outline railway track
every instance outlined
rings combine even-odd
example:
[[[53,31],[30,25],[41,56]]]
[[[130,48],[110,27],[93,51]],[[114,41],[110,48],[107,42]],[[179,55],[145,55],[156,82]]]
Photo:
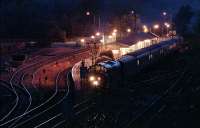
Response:
[[[51,98],[52,100],[55,95],[56,95],[57,91],[50,97],[50,98],[46,100],[47,101],[43,103],[38,106],[35,107],[28,111],[27,111],[24,113],[18,116],[14,117],[11,119],[6,121],[0,125],[1,127],[12,123],[12,122],[21,118],[31,112],[36,110],[37,109],[38,109],[44,105],[45,104],[49,102],[50,100],[51,102]],[[11,111],[5,116],[7,116],[11,115],[9,114],[12,113],[17,106],[13,106],[16,107],[11,109]],[[29,95],[30,97],[30,94]],[[18,105],[18,102],[17,103]]]
[[[146,96],[148,97],[152,97],[151,101],[150,102],[144,101],[143,101],[141,97],[139,97],[137,96],[141,94],[139,93],[147,93],[147,94],[153,90],[153,95],[155,92],[156,88],[152,86],[155,86],[155,83],[149,83],[149,86],[141,86],[138,88],[143,87],[140,89],[142,89],[141,91],[137,90],[133,92],[136,93],[131,96],[132,100],[133,99],[132,101],[136,100],[137,101],[138,99],[139,103],[135,102],[135,104],[133,104],[132,109],[130,109],[126,108],[125,112],[123,109],[118,112],[115,123],[116,127],[120,127],[118,128],[125,127],[131,127],[129,126],[137,120],[137,119],[142,117],[144,113],[145,113],[155,106],[155,104],[156,104],[162,99],[163,95],[164,94],[168,92],[170,88],[171,88],[176,84],[180,77],[173,77],[170,80],[175,82],[171,84],[172,85],[167,87],[169,88],[162,90],[156,91],[156,92],[155,96]],[[164,109],[165,106],[162,106],[162,109]],[[160,95],[159,93],[156,93],[160,91]],[[147,90],[147,91],[144,90],[148,89]]]
[[[21,116],[15,119],[19,119],[23,120],[16,124],[13,128],[24,127],[41,127],[45,124],[46,124],[51,121],[55,118],[56,119],[58,118],[56,117],[62,116],[62,114],[58,115],[59,116],[54,117],[56,112],[57,112],[57,108],[60,103],[66,98],[69,92],[69,88],[68,86],[66,92],[62,93],[61,94],[58,90],[59,79],[62,72],[63,71],[59,72],[56,78],[56,82],[55,83],[56,89],[54,94],[41,105],[34,108],[30,110],[22,116]],[[49,121],[45,120],[48,119]],[[53,119],[51,119],[52,117]]]
[[[29,104],[28,105],[23,113],[23,114],[27,112],[30,108],[32,104],[32,98],[31,94],[26,87],[23,82],[24,80],[24,78],[26,74],[23,74],[22,78],[21,79],[21,83],[20,83],[25,91],[27,92],[29,100]],[[13,122],[8,128],[12,128],[21,118],[19,118]]]
[[[13,113],[17,112],[18,106],[19,106],[19,102],[22,102],[20,101],[19,100],[19,96],[16,91],[13,83],[18,84],[19,88],[20,86],[18,82],[19,80],[20,82],[20,77],[21,77],[28,72],[32,70],[35,70],[39,68],[40,67],[44,66],[46,64],[53,62],[53,61],[61,59],[66,57],[66,54],[64,54],[57,56],[53,56],[48,59],[49,60],[43,59],[45,60],[39,60],[35,62],[21,67],[13,74],[10,80],[10,85],[13,91],[16,96],[16,101],[12,108],[10,110],[0,121],[0,127],[8,126],[12,126],[12,122],[13,124],[15,123],[19,120],[29,114],[32,113],[37,110],[40,109],[48,103],[54,98],[57,93],[57,91],[49,98],[45,101],[39,105],[29,110],[27,109],[25,109],[24,113],[15,117],[9,116]],[[71,53],[70,52],[68,56],[76,53],[80,53],[88,50],[83,49],[79,51],[75,51]],[[30,107],[28,104],[28,108],[30,108],[31,104]],[[30,97],[30,94],[29,96],[26,97]],[[14,122],[15,120],[16,122]]]
[[[160,116],[161,115],[162,115],[161,113],[166,110],[169,109],[171,104],[174,104],[175,100],[174,102],[175,97],[179,97],[179,95],[181,95],[183,89],[184,91],[185,87],[186,86],[178,86],[175,88],[165,97],[164,98],[162,102],[162,103],[159,104],[153,112],[151,111],[148,112],[144,114],[145,118],[140,119],[139,123],[140,122],[145,122],[143,121],[144,119],[148,122],[146,124],[150,125],[153,120]],[[187,74],[185,74],[182,80],[182,81],[179,82],[180,85],[185,85],[189,84],[191,80],[191,76]],[[184,84],[180,84],[183,82],[184,82]]]
[[[28,72],[29,70],[33,70],[43,66],[44,65],[54,61],[58,59],[60,59],[66,56],[66,55],[63,54],[62,56],[55,56],[51,57],[51,59],[49,58],[48,60],[44,59],[45,60],[39,60],[36,62],[30,64],[23,67],[20,67],[19,70],[16,71],[12,76],[10,80],[10,85],[12,89],[16,96],[16,100],[15,105],[14,104],[11,110],[10,108],[10,110],[0,121],[1,122],[0,126],[1,126],[8,123],[12,122],[14,120],[19,117],[19,116],[15,118],[13,118],[9,120],[5,120],[6,118],[10,116],[10,114],[14,112],[18,105],[19,99],[19,97],[13,85],[14,82],[15,84],[18,83],[19,85],[20,77],[24,76],[22,75],[26,73],[23,72]],[[26,113],[19,115],[21,116],[26,115],[24,114]],[[73,53],[75,53],[74,51]],[[40,106],[42,106],[41,104]]]
[[[185,78],[186,77],[184,77],[186,73],[186,69],[184,69],[179,76],[179,77],[173,80],[172,81],[170,85],[158,98],[143,111],[138,114],[138,116],[134,117],[136,118],[131,119],[127,125],[124,126],[127,127],[131,127],[135,126],[133,125],[136,121],[144,116],[146,116],[145,114],[149,112],[150,110],[153,117],[154,115],[155,117],[155,113],[154,113],[155,111],[159,112],[166,108],[165,104],[163,104],[163,100],[171,93],[173,92],[175,88],[180,88],[177,85],[181,80]],[[153,112],[154,114],[152,114]]]
[[[75,114],[74,113],[76,119],[80,118],[80,116],[87,113],[88,115],[87,111],[88,112],[93,109],[94,109],[94,108],[96,104],[95,100],[99,95],[98,94],[87,98],[81,102],[76,104],[76,105],[73,106],[73,107]]]
[[[3,122],[6,118],[10,116],[10,114],[14,112],[14,111],[17,107],[18,106],[19,98],[17,91],[15,89],[14,84],[17,85],[17,83],[19,88],[20,86],[19,87],[21,79],[20,77],[22,77],[24,73],[22,72],[25,70],[26,70],[35,65],[39,66],[38,64],[41,62],[36,62],[38,63],[34,63],[27,66],[21,68],[15,72],[14,73],[11,77],[10,81],[9,82],[9,83],[11,87],[11,88],[16,96],[16,101],[14,105],[10,110],[0,121],[1,122]]]
[[[0,114],[1,112],[1,118],[0,116],[1,120],[7,113],[5,112],[9,111],[9,108],[10,110],[15,103],[16,97],[16,96],[12,89],[11,89],[9,85],[6,81],[0,80],[1,90],[1,92],[2,90],[0,99],[2,106],[1,104],[1,108],[0,110],[1,110]],[[6,101],[6,105],[5,103]]]
[[[86,113],[88,114],[82,117],[85,118],[90,121],[88,123],[85,119],[82,123],[87,125],[84,127],[96,127],[94,126],[103,127],[109,127],[107,126],[114,127],[127,127],[129,126],[125,124],[130,124],[134,123],[137,119],[142,117],[144,113],[145,113],[155,106],[166,95],[177,85],[178,81],[180,81],[185,73],[185,71],[181,69],[178,69],[178,70],[170,72],[165,72],[161,75],[159,74],[153,78],[147,79],[143,82],[138,83],[137,82],[136,87],[134,82],[129,91],[125,89],[124,92],[124,97],[121,97],[121,94],[119,94],[114,94],[120,98],[110,98],[110,100],[104,101],[102,101],[106,103],[100,104],[95,104],[95,109],[90,111]],[[159,108],[159,111],[162,111],[167,106],[163,105]],[[96,106],[107,106],[105,109],[97,108]],[[111,104],[113,101],[114,103],[113,99],[118,99],[115,103]],[[122,93],[123,90],[119,90],[120,93]],[[144,99],[148,97],[152,97],[149,99]],[[147,96],[142,96],[144,94]],[[130,106],[128,107],[123,107],[125,106]],[[106,104],[109,104],[108,107]],[[164,85],[161,87],[159,86]],[[110,107],[112,108],[107,108]]]
[[[29,106],[31,103],[30,99],[28,98],[30,93],[29,92],[28,93],[26,89],[20,86],[17,86],[10,81],[10,85],[12,90],[16,96],[15,104],[13,106],[10,110],[1,120],[1,122],[5,120],[5,119],[9,120],[9,119],[21,114],[25,111],[26,111],[27,108],[29,108]],[[13,76],[11,79],[12,81]],[[7,86],[9,85],[8,83]]]
[[[156,76],[155,76],[152,78],[141,81],[141,82],[134,83],[130,86],[144,86],[144,85],[156,83],[165,79],[168,77],[175,77],[177,72],[178,73],[181,71],[177,70],[177,71],[171,72],[165,72],[165,74],[160,74]]]

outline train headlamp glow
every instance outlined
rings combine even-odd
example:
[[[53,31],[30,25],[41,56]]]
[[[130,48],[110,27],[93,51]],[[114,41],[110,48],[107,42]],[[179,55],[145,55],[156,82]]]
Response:
[[[89,79],[89,81],[94,81],[95,79],[95,77],[94,76],[90,76]]]
[[[101,79],[101,77],[97,77],[97,80],[100,81]]]
[[[91,83],[95,86],[98,86],[99,84],[99,82],[97,81],[93,81],[93,83]]]
[[[102,78],[100,76],[92,75],[91,76],[90,75],[88,79],[90,83],[90,85],[91,85],[95,87],[99,86],[101,82]]]

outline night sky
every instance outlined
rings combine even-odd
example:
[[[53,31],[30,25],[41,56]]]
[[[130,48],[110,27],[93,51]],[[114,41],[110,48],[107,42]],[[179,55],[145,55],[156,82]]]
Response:
[[[63,16],[68,16],[76,18],[76,17],[84,15],[86,11],[90,11],[94,13],[101,16],[104,21],[110,21],[109,18],[113,19],[113,17],[130,13],[134,9],[144,23],[150,23],[161,19],[161,14],[164,10],[169,14],[175,14],[179,9],[183,5],[190,4],[193,10],[200,10],[200,0],[0,0],[0,14],[1,18],[0,25],[1,30],[0,31],[1,35],[3,34],[14,35],[16,33],[23,35],[18,32],[13,31],[19,30],[23,33],[27,33],[26,31],[30,30],[35,29],[35,25],[32,29],[33,24],[45,24],[51,21],[59,22],[62,21]],[[105,16],[105,20],[103,19]]]
[[[164,10],[171,12],[169,13],[175,13],[181,5],[189,4],[195,9],[200,9],[200,0],[0,0],[1,4],[0,9],[5,8],[8,4],[11,12],[11,10],[15,11],[15,6],[17,6],[20,4],[25,3],[29,5],[33,4],[41,5],[41,7],[49,7],[44,9],[50,9],[56,7],[54,8],[60,9],[64,8],[64,9],[69,11],[75,8],[77,12],[82,5],[89,5],[88,4],[94,8],[100,9],[102,13],[102,11],[107,12],[113,9],[114,7],[114,10],[124,10],[122,9],[129,10],[134,9],[138,11],[141,15],[146,16],[152,15],[150,16],[153,17],[159,14],[157,13]],[[84,8],[86,9],[88,7],[87,6]]]

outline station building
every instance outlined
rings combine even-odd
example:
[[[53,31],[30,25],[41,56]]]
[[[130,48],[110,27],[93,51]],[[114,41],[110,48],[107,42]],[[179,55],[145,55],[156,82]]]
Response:
[[[103,46],[102,46],[101,50],[104,51],[112,51],[113,54],[115,59],[119,58],[124,55],[128,53],[136,51],[136,50],[144,48],[157,43],[159,42],[160,38],[156,35],[152,33],[144,33],[140,32],[142,33],[135,33],[131,34],[125,38],[122,39],[113,43],[109,43]]]

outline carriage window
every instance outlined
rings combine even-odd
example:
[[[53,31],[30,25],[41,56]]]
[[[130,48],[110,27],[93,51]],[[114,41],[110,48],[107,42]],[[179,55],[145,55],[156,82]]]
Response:
[[[151,53],[151,58],[152,60],[153,56]]]
[[[140,61],[138,59],[137,61],[137,65],[140,65]]]

